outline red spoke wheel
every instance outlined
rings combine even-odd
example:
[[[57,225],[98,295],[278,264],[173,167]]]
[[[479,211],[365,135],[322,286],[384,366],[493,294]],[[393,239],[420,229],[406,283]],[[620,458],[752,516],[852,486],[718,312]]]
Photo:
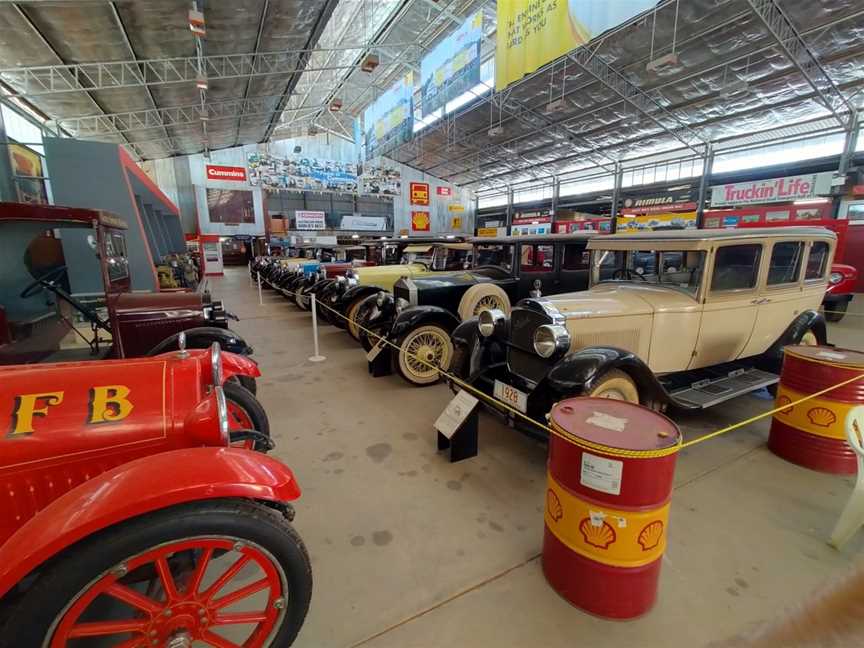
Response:
[[[301,540],[286,519],[271,508],[253,502],[216,500],[174,507],[113,527],[68,550],[59,560],[52,563],[21,598],[0,637],[0,647],[81,648],[145,648],[151,646],[186,648],[205,645],[220,648],[258,648],[290,646],[304,621],[311,595],[311,573],[308,556]]]
[[[224,388],[228,410],[229,428],[230,432],[244,430],[256,430],[270,437],[270,430],[269,421],[265,410],[256,397],[243,387],[230,381],[225,383]],[[252,450],[266,451],[266,448],[261,447],[252,440],[243,440],[231,445]]]

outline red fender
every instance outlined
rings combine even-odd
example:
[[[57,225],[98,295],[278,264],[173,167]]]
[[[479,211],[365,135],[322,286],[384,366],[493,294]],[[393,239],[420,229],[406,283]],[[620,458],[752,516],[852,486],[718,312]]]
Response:
[[[235,375],[242,375],[256,378],[262,375],[257,363],[248,357],[241,355],[223,351],[221,354],[222,362],[223,374],[226,381]]]
[[[299,498],[300,490],[291,470],[279,461],[266,455],[242,449],[205,447],[170,451],[134,460],[94,477],[54,501],[26,523],[0,547],[0,597],[4,596],[15,584],[41,564],[71,545],[103,529],[141,515],[172,506],[201,500],[223,498],[242,498],[262,501],[285,502]]]

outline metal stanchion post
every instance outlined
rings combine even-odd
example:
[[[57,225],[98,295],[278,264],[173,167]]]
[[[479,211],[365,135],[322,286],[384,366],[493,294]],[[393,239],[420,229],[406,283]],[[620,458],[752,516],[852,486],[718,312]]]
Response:
[[[325,360],[325,356],[320,355],[319,350],[317,319],[317,300],[314,291],[311,296],[311,306],[313,329],[314,351],[314,355],[308,358],[312,362],[321,362]]]
[[[250,281],[250,285],[254,287],[254,278],[252,274],[252,263],[251,260],[248,264],[249,275]]]
[[[263,299],[262,292],[261,279],[260,272],[257,272],[258,293],[259,299],[259,305],[263,305]]]

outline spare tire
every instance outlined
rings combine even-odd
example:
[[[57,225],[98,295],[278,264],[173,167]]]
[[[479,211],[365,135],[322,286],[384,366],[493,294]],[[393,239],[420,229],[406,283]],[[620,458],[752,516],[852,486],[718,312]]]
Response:
[[[464,321],[476,316],[483,310],[497,309],[509,315],[511,307],[509,298],[502,288],[494,284],[485,283],[475,285],[467,290],[460,301],[458,312],[460,319]]]

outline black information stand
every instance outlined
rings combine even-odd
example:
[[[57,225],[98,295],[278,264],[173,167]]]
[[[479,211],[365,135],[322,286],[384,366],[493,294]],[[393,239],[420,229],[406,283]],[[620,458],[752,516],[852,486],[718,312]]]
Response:
[[[449,438],[438,429],[439,425],[445,414],[436,423],[437,445],[438,451],[449,450],[449,461],[453,463],[474,457],[478,454],[479,424],[479,404],[474,398],[474,403],[465,414],[465,408],[458,414],[459,418],[455,431]]]
[[[372,360],[368,360],[368,356],[373,352],[367,353],[368,371],[374,377],[378,377],[387,376],[392,374],[391,352],[389,345],[385,345]]]

